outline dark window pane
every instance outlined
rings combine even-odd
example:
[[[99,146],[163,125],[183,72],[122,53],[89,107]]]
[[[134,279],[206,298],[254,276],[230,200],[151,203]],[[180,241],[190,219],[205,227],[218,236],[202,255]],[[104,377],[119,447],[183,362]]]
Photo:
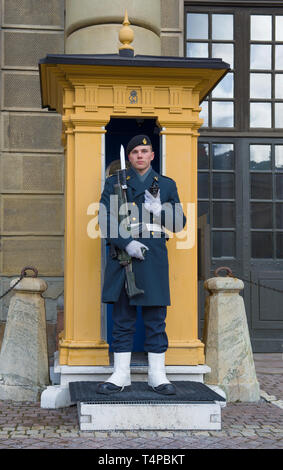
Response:
[[[213,144],[212,147],[212,161],[213,169],[226,170],[233,170],[234,168],[234,148],[233,144]]]
[[[283,258],[283,233],[277,233],[276,236],[276,245],[277,243],[276,256],[278,258]]]
[[[271,169],[271,146],[269,145],[250,145],[250,167],[251,169],[260,170],[267,170]]]
[[[231,202],[214,202],[213,205],[213,226],[216,228],[225,228],[234,227],[235,225],[235,203]]]
[[[198,198],[209,198],[209,173],[198,173]]]
[[[209,144],[205,143],[199,143],[198,148],[198,168],[201,169],[209,169]]]
[[[234,198],[235,196],[234,183],[234,174],[222,173],[214,173],[213,176],[213,198],[219,199],[228,198]]]
[[[195,13],[189,13],[187,16],[187,39],[208,39],[208,16],[207,14]]]
[[[198,217],[202,216],[202,215],[206,214],[208,215],[207,219],[207,223],[211,222],[210,221],[209,216],[209,202],[199,201],[198,204]]]
[[[251,203],[251,226],[252,228],[256,228],[267,229],[272,228],[272,203]]]
[[[276,198],[279,199],[283,199],[283,175],[276,175]]]
[[[272,176],[271,174],[267,174],[253,173],[255,174],[251,174],[251,199],[272,199]]]
[[[283,204],[276,204],[276,228],[281,229],[283,229]]]
[[[235,257],[235,233],[233,232],[213,232],[213,257],[219,258],[224,257]]]
[[[272,258],[273,254],[272,255],[273,251],[272,249],[273,245],[272,240],[272,233],[256,232],[252,232],[251,235],[251,248],[252,258]]]

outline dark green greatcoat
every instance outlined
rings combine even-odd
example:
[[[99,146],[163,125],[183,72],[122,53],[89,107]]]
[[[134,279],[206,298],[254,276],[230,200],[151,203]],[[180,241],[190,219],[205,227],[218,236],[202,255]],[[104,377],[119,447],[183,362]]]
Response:
[[[117,176],[113,175],[106,180],[100,203],[104,205],[103,211],[100,206],[99,220],[101,231],[108,242],[121,249],[133,240],[138,240],[149,248],[143,261],[132,257],[132,265],[137,287],[144,290],[144,294],[138,295],[130,300],[130,305],[159,306],[170,305],[169,273],[166,237],[164,233],[158,239],[154,231],[148,232],[149,238],[140,237],[136,238],[123,238],[120,234],[110,235],[110,196],[114,194],[114,185],[117,181]],[[172,204],[172,209],[165,207],[162,211],[160,220],[162,225],[174,232],[179,231],[185,226],[186,220],[180,205],[177,206],[179,211],[175,218],[175,204],[180,203],[175,181],[170,178],[159,175],[152,168],[144,182],[140,181],[134,170],[130,168],[127,172],[127,198],[130,208],[133,202],[137,211],[140,223],[142,219],[142,205],[144,201],[144,191],[149,189],[154,180],[159,184],[161,204],[168,203]],[[109,252],[104,277],[104,282],[102,294],[102,303],[112,303],[118,301],[120,293],[125,281],[125,271],[117,259],[112,259]],[[137,217],[133,220],[135,215],[132,210],[131,223],[136,223]],[[153,217],[144,210],[154,223]]]

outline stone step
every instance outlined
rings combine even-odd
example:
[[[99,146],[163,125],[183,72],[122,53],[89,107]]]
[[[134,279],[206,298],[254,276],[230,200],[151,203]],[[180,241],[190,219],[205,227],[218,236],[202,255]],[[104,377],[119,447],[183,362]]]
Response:
[[[85,431],[128,430],[221,430],[221,406],[217,403],[161,403],[157,404],[149,403],[96,403],[78,402],[78,410],[80,430]]]
[[[183,381],[174,382],[176,389],[176,395],[164,396],[153,391],[146,383],[138,382],[132,382],[131,389],[126,391],[110,395],[104,395],[97,393],[97,382],[78,382],[68,383],[72,402],[77,402],[80,428],[82,430],[161,430],[221,430],[221,407],[226,405],[225,397],[222,391],[216,387],[209,387],[202,383]]]

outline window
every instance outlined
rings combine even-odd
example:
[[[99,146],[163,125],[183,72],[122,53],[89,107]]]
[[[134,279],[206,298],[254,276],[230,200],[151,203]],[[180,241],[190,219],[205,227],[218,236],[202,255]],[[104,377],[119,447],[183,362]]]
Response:
[[[204,57],[217,58],[221,57],[225,62],[229,63],[232,69],[215,88],[207,100],[202,103],[202,111],[200,115],[204,120],[204,127],[211,127],[230,128],[234,126],[234,74],[233,70],[234,56],[234,14],[202,13],[187,13],[186,42],[186,53],[187,57]]]
[[[266,8],[262,7],[252,8],[238,8],[229,6],[228,2],[221,7],[213,6],[207,8],[194,5],[187,7],[186,12],[185,53],[187,57],[218,58],[229,64],[231,69],[211,93],[201,104],[202,109],[201,117],[205,120],[201,130],[220,129],[224,132],[232,130],[248,132],[252,130],[260,133],[262,129],[275,131],[283,129],[283,15],[282,8]]]
[[[283,25],[283,15],[268,15],[258,14],[256,15],[250,15],[250,62],[249,66],[250,88],[250,128],[283,128]]]
[[[198,215],[209,214],[210,222],[212,229],[212,256],[215,258],[231,258],[236,256],[235,249],[235,221],[236,217],[235,212],[235,172],[234,149],[233,143],[211,143],[199,142],[199,148],[198,195]]]
[[[283,259],[283,145],[279,144],[252,144],[249,146],[250,164],[250,216],[251,238],[251,254],[252,258],[268,258]]]

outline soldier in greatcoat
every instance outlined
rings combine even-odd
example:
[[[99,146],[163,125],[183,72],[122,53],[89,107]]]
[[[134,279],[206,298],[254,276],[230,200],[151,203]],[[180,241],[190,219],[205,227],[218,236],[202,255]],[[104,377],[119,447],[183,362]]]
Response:
[[[175,181],[156,172],[151,165],[154,155],[149,137],[144,135],[139,135],[132,138],[125,151],[132,166],[127,170],[127,199],[130,207],[135,210],[131,211],[130,221],[133,227],[138,226],[143,217],[147,214],[146,220],[142,232],[125,234],[118,231],[111,235],[111,226],[113,227],[113,215],[110,202],[117,179],[116,174],[107,178],[100,202],[104,209],[100,210],[99,221],[102,233],[107,238],[107,242],[117,248],[125,250],[132,258],[132,269],[135,275],[136,286],[144,290],[143,294],[128,298],[125,288],[125,270],[118,260],[108,256],[104,277],[104,282],[102,294],[102,303],[114,303],[112,317],[113,321],[112,346],[114,353],[114,372],[106,381],[98,386],[98,392],[108,394],[122,391],[125,387],[129,387],[131,383],[130,372],[130,365],[136,319],[136,306],[142,306],[142,312],[145,329],[145,338],[144,349],[148,354],[148,383],[156,392],[164,394],[176,394],[174,385],[167,379],[165,371],[165,352],[168,347],[168,340],[165,328],[165,322],[167,307],[170,303],[170,297],[167,246],[168,234],[164,231],[164,227],[173,232],[182,230],[186,222],[181,206]],[[153,183],[158,186],[158,194],[153,196],[150,191]],[[114,218],[114,224],[119,222]]]

